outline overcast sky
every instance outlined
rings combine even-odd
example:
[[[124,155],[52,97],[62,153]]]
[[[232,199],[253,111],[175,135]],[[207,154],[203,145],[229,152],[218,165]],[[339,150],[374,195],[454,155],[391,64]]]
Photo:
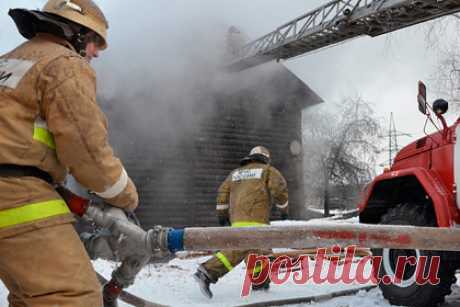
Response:
[[[419,25],[391,34],[375,38],[364,37],[306,56],[285,62],[285,65],[313,89],[330,105],[339,102],[342,98],[359,95],[365,99],[374,103],[379,116],[386,120],[394,112],[397,128],[402,131],[418,136],[422,134],[424,118],[417,110],[416,103],[417,80],[426,80],[430,94],[430,79],[435,68],[437,51],[426,47],[424,27]],[[145,1],[100,0],[96,1],[105,11],[111,25],[110,36],[113,42],[110,46],[110,53],[127,52],[125,56],[128,62],[130,54],[125,46],[120,46],[125,39],[135,37],[139,43],[132,48],[142,48],[144,34],[142,25],[137,26],[137,20],[151,20],[155,25],[154,31],[162,32],[164,40],[168,40],[168,34],[173,24],[182,24],[198,20],[205,25],[235,25],[253,39],[271,31],[280,25],[328,1],[314,0],[192,0],[165,0]],[[37,8],[42,7],[45,1],[8,0],[0,2],[0,54],[10,50],[22,41],[7,13],[8,9],[15,7]],[[409,139],[400,138],[400,143],[406,143]],[[450,114],[449,119],[455,118],[455,114]],[[126,26],[127,19],[130,24]]]

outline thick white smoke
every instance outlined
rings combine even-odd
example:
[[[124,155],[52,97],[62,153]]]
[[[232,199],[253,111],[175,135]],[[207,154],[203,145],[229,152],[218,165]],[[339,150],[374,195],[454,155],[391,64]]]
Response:
[[[278,71],[278,65],[268,66],[246,74],[230,75],[223,72],[224,66],[228,63],[227,42],[227,33],[230,26],[224,20],[225,13],[211,1],[138,1],[101,3],[106,12],[110,25],[109,49],[101,53],[101,57],[95,60],[95,67],[98,73],[99,93],[101,102],[109,116],[111,128],[116,134],[116,143],[121,144],[120,148],[132,147],[145,148],[141,143],[151,139],[152,134],[164,138],[165,143],[175,143],[187,138],[197,126],[198,122],[209,116],[219,107],[218,103],[208,103],[223,95],[230,95],[246,88],[253,88]],[[265,88],[256,94],[260,100],[269,102],[273,90]]]

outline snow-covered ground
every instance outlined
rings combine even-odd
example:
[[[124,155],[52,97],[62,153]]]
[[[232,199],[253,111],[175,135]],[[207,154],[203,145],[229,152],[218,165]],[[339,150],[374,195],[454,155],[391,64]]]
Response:
[[[143,269],[139,275],[135,284],[127,291],[154,302],[171,306],[233,306],[266,301],[312,296],[359,287],[363,285],[348,285],[340,284],[332,285],[328,284],[316,285],[310,282],[304,285],[296,285],[291,281],[282,285],[272,285],[269,291],[253,292],[247,297],[242,298],[241,293],[245,270],[245,263],[241,264],[211,287],[215,297],[211,301],[202,295],[192,276],[199,264],[209,257],[199,257],[201,258],[183,259],[175,258],[168,263],[151,265]],[[372,306],[387,307],[391,306],[382,296],[378,289],[374,289],[368,292],[363,291],[351,296],[337,298],[322,302],[300,305],[296,306],[334,307],[365,307]],[[94,262],[94,268],[108,279],[115,265],[105,261],[99,260]],[[7,306],[6,298],[7,292],[0,283],[0,306]],[[278,225],[307,223],[305,222],[289,222],[273,223]],[[308,223],[328,222],[322,219],[310,221]],[[326,275],[327,264],[323,269],[322,277]],[[313,270],[314,262],[310,261],[310,270]],[[366,268],[366,272],[370,273],[370,264]],[[353,223],[357,219],[351,219],[346,221]],[[129,306],[124,303],[119,306]]]
[[[251,293],[249,297],[245,298],[240,297],[244,271],[244,264],[240,265],[220,280],[218,284],[211,286],[215,297],[211,300],[203,297],[191,276],[200,262],[204,261],[206,257],[183,260],[175,259],[166,264],[152,265],[144,269],[140,274],[135,285],[127,289],[132,293],[157,303],[172,306],[233,306],[258,302],[317,295],[357,287],[340,284],[336,285],[317,285],[309,284],[300,286],[290,283],[279,286],[275,285],[271,287],[269,291]],[[295,305],[299,307],[309,306],[316,307],[367,307],[371,306],[386,307],[392,306],[382,297],[381,293],[377,288],[368,292],[362,291],[353,296],[340,297],[323,302]],[[93,263],[98,271],[108,278],[115,265],[104,261],[97,261]],[[6,306],[6,299],[7,291],[0,286],[0,306]],[[120,306],[130,306],[121,302]]]
[[[350,286],[341,284],[335,285],[314,285],[309,283],[305,285],[297,285],[292,282],[282,285],[272,285],[269,291],[256,292],[252,292],[248,297],[242,298],[241,293],[245,270],[244,262],[223,278],[211,288],[214,294],[214,298],[211,301],[203,296],[195,282],[191,277],[199,263],[204,261],[209,257],[201,257],[193,259],[174,259],[167,264],[151,266],[145,269],[140,275],[136,284],[129,289],[130,292],[157,303],[173,306],[232,306],[264,301],[294,298],[301,296],[310,296],[329,293],[335,291],[359,287],[359,285],[354,285]],[[109,276],[112,269],[111,265],[105,262],[97,261],[94,266],[105,276]],[[371,299],[375,300],[375,295],[371,295]],[[313,262],[310,267],[313,269]],[[326,273],[327,267],[324,270]]]
[[[211,300],[204,297],[191,277],[199,263],[206,261],[206,257],[191,259],[175,259],[166,264],[151,266],[145,269],[140,275],[135,285],[129,288],[130,292],[157,303],[172,306],[234,306],[258,302],[312,296],[324,294],[342,290],[356,288],[362,285],[346,285],[342,284],[332,285],[327,284],[321,285],[315,285],[311,283],[304,285],[297,285],[292,282],[282,285],[272,285],[269,291],[253,292],[248,297],[242,298],[241,293],[245,270],[245,264],[241,264],[211,287],[215,297]],[[322,302],[297,305],[295,306],[334,307],[367,307],[371,306],[386,307],[392,306],[383,297],[379,289],[374,289],[368,292],[361,291],[355,295],[337,298]],[[102,261],[96,261],[95,266],[99,272],[108,277],[114,266]],[[323,277],[327,270],[327,265],[323,270]],[[313,269],[314,262],[309,267]],[[370,267],[365,271],[370,272]]]
[[[175,259],[166,264],[151,265],[147,267],[140,273],[134,286],[127,289],[132,293],[157,303],[172,306],[232,306],[264,301],[294,298],[301,296],[309,296],[328,293],[334,291],[349,289],[357,286],[337,285],[316,285],[310,284],[299,286],[291,282],[280,286],[274,285],[267,291],[251,293],[248,297],[244,298],[240,296],[243,282],[245,265],[241,264],[212,287],[215,296],[211,301],[203,296],[191,276],[195,272],[197,265],[208,258],[206,257],[190,259]],[[107,278],[115,267],[113,263],[99,260],[94,262],[95,269]],[[0,290],[0,306],[6,306],[7,290],[1,285]],[[381,299],[377,293],[361,294],[371,303]],[[322,303],[317,306],[345,306],[343,305],[326,305]],[[119,306],[129,306],[124,303]],[[361,296],[358,301],[364,300]],[[391,306],[383,304],[378,306]],[[361,306],[372,306],[365,304]]]

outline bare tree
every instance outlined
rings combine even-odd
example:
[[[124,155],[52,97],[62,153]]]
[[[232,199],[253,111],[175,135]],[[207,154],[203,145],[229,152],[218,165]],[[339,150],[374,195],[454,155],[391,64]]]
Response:
[[[440,50],[440,57],[433,77],[434,89],[437,95],[449,100],[457,110],[460,106],[460,53],[457,49],[459,48],[453,45],[452,46],[443,50]]]
[[[375,116],[371,105],[360,98],[355,99],[345,99],[337,112],[331,113],[314,111],[305,113],[304,118],[305,127],[304,140],[306,157],[305,161],[306,171],[305,182],[309,185],[309,189],[314,192],[324,208],[324,215],[329,215],[331,197],[330,192],[332,186],[353,187],[359,186],[370,180],[375,175],[376,159],[378,151],[380,124]]]
[[[460,41],[460,15],[454,14],[438,20],[428,23],[424,25],[426,35],[425,35],[427,47],[436,51],[437,55],[437,66],[432,76],[433,89],[437,95],[449,100],[454,109],[460,109],[460,53],[459,49]]]

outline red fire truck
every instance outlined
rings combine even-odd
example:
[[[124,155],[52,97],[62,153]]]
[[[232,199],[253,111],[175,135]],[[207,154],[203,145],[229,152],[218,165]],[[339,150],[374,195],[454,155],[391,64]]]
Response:
[[[460,118],[453,125],[448,126],[443,115],[448,111],[448,103],[442,99],[435,100],[430,107],[426,99],[426,86],[419,81],[418,103],[420,112],[427,116],[426,126],[429,121],[437,128],[437,132],[425,136],[404,147],[396,156],[391,167],[375,178],[366,188],[363,199],[359,206],[361,223],[375,224],[425,226],[434,227],[458,227],[460,223],[460,200],[456,184],[460,178],[460,142],[455,141],[460,131]],[[451,293],[451,285],[456,282],[455,271],[460,265],[460,258],[458,253],[420,250],[375,249],[372,253],[376,256],[382,256],[382,264],[378,274],[394,276],[397,262],[398,256],[427,256],[429,261],[432,256],[440,256],[441,263],[438,275],[440,280],[439,285],[419,285],[416,281],[416,270],[414,266],[406,266],[401,283],[386,285],[382,283],[380,286],[385,298],[395,305],[412,306],[433,306],[444,301],[444,297]]]

